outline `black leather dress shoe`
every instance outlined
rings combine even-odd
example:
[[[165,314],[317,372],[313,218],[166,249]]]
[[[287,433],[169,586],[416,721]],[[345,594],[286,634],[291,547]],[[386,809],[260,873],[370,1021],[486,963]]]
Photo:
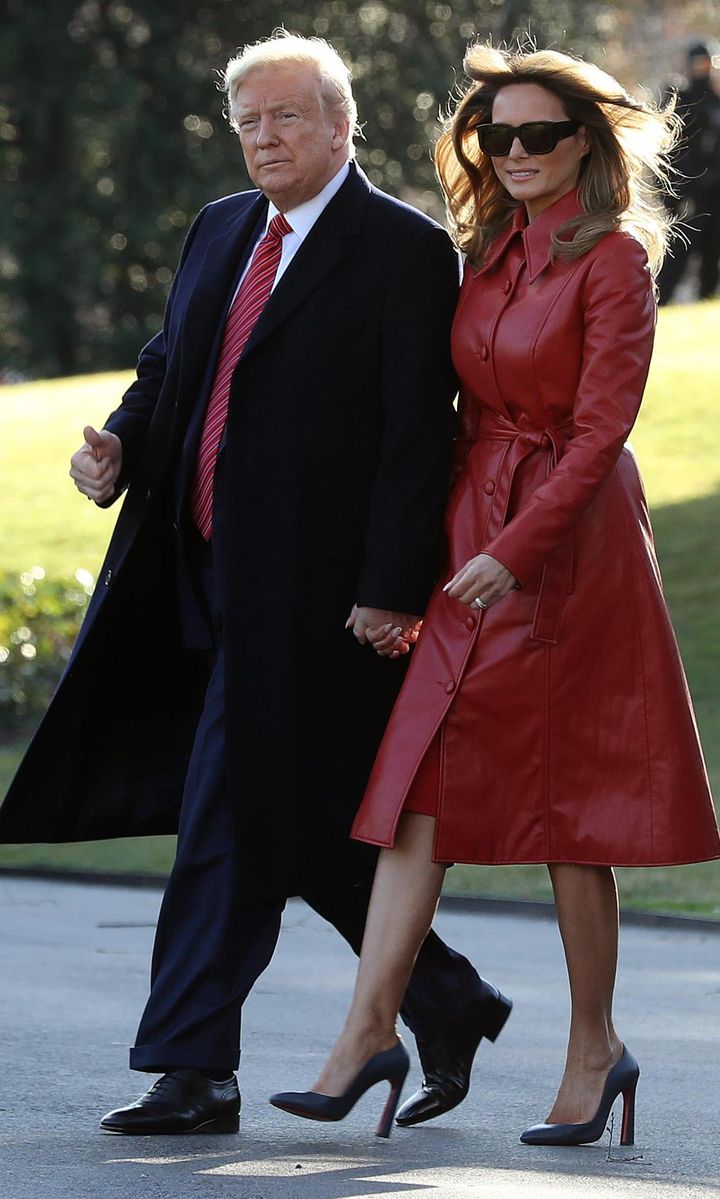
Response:
[[[424,1075],[422,1087],[403,1104],[396,1117],[396,1123],[403,1128],[435,1118],[462,1103],[468,1092],[474,1056],[483,1037],[495,1041],[510,1014],[513,1003],[483,979],[483,991],[472,1002],[467,1009],[429,1043],[417,1038],[417,1045]]]
[[[107,1132],[129,1135],[166,1135],[196,1133],[234,1133],[238,1131],[241,1100],[235,1075],[222,1082],[214,1082],[193,1069],[178,1069],[163,1076],[140,1098],[134,1103],[106,1114],[101,1121],[101,1128]]]

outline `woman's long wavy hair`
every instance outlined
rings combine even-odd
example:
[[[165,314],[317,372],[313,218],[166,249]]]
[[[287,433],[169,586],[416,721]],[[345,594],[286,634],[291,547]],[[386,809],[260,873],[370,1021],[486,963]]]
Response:
[[[591,64],[554,50],[498,49],[482,43],[469,47],[463,66],[472,82],[449,117],[435,148],[435,164],[445,196],[450,224],[457,244],[475,267],[480,267],[491,242],[510,224],[519,202],[512,198],[496,176],[491,159],[480,150],[475,131],[478,125],[492,121],[492,105],[499,91],[510,84],[535,83],[555,94],[563,102],[568,118],[585,126],[590,152],[582,160],[578,187],[582,213],[557,228],[552,237],[552,258],[569,260],[583,255],[607,232],[620,229],[630,232],[644,245],[653,274],[659,270],[672,232],[673,220],[661,202],[661,190],[672,190],[673,169],[668,158],[683,130],[672,101],[664,108],[631,97],[613,77]]]

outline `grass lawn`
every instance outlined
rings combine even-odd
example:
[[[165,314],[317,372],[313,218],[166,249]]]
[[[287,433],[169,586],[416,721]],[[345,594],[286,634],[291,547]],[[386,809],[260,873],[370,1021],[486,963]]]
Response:
[[[717,408],[717,331],[720,320],[720,301],[662,309],[660,316],[655,355],[643,411],[632,439],[645,477],[668,599],[683,653],[716,795],[720,793],[720,536],[720,424]],[[90,376],[0,388],[0,466],[4,483],[3,568],[21,571],[40,564],[51,575],[72,575],[80,566],[96,575],[117,512],[100,511],[78,496],[66,474],[69,456],[82,440],[83,424],[102,423],[131,378],[130,373]],[[618,871],[621,900],[628,907],[720,915],[720,863],[707,863],[689,867]],[[0,865],[57,865],[72,868],[165,872],[172,857],[172,839],[149,838],[75,846],[0,847]],[[448,873],[448,892],[492,894],[516,898],[551,898],[544,867],[461,867]],[[17,745],[0,747],[0,795],[4,791],[22,749]]]
[[[0,473],[4,482],[2,565],[5,570],[27,570],[38,564],[51,576],[71,576],[81,566],[96,575],[119,508],[101,510],[79,495],[68,475],[70,455],[83,443],[82,429],[87,423],[101,425],[117,404],[132,375],[127,373],[88,376],[39,382],[0,388]]]

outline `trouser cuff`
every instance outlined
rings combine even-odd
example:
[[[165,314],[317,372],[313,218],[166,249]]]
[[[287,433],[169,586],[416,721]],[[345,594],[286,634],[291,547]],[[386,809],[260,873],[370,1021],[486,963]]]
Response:
[[[130,1069],[143,1072],[164,1074],[180,1068],[194,1069],[224,1078],[239,1068],[240,1052],[231,1055],[211,1045],[192,1045],[167,1042],[167,1043],[133,1046],[129,1052],[129,1063]]]

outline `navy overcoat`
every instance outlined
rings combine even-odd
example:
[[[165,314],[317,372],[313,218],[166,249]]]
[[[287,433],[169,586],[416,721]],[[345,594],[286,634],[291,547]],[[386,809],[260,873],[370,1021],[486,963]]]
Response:
[[[318,220],[273,292],[233,375],[222,477],[227,551],[222,583],[227,659],[226,706],[229,784],[239,818],[241,875],[252,890],[285,895],[301,891],[304,879],[366,871],[373,851],[346,840],[379,740],[402,679],[403,663],[379,658],[343,628],[353,602],[414,613],[423,611],[439,566],[440,538],[453,436],[455,379],[449,356],[449,333],[459,285],[458,260],[445,231],[416,211],[380,192],[352,165],[349,177]],[[268,201],[257,191],[222,198],[203,209],[190,229],[168,302],[163,329],[142,351],[136,379],[107,423],[122,439],[124,502],[73,657],[0,812],[0,839],[7,842],[81,840],[175,831],[187,762],[207,676],[206,654],[182,648],[179,633],[177,567],[178,500],[189,474],[188,433],[206,401],[225,311],[266,214]]]

